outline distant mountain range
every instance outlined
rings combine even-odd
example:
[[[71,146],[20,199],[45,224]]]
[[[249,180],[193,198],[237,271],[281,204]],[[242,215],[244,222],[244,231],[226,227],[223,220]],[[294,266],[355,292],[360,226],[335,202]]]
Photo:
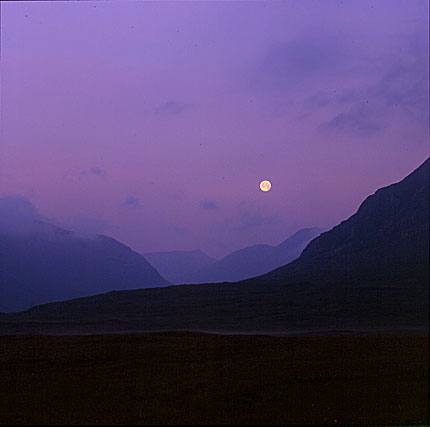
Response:
[[[48,221],[38,214],[34,206],[27,199],[16,197],[1,197],[0,202],[0,311],[18,311],[42,303],[92,295],[113,290],[132,289],[163,286],[173,283],[193,282],[193,274],[205,277],[207,281],[230,280],[249,277],[264,273],[295,258],[318,229],[304,229],[277,247],[259,245],[236,252],[218,261],[199,251],[182,251],[149,253],[142,256],[114,239],[103,235],[84,235],[67,230]],[[215,267],[211,270],[204,270],[211,265]]]
[[[144,253],[144,257],[167,279],[172,283],[177,284],[212,283],[228,281],[236,281],[261,275],[286,264],[298,257],[309,241],[322,232],[320,228],[314,227],[300,230],[277,246],[262,244],[252,246],[233,252],[219,260],[212,258],[200,251],[180,251],[166,252]]]
[[[209,256],[200,250],[194,250],[190,251],[173,251],[159,252],[143,253],[144,258],[159,271],[161,275],[174,284],[183,283],[182,281],[187,273],[192,273],[216,262],[217,260]]]
[[[262,276],[234,283],[189,285],[116,292],[33,307],[25,312],[0,316],[0,329],[1,333],[24,332],[53,332],[58,333],[166,330],[196,330],[234,332],[271,332],[333,330],[383,331],[416,329],[428,331],[429,293],[429,159],[401,182],[381,189],[364,201],[355,215],[311,241],[298,259],[283,267]]]
[[[274,269],[290,262],[298,257],[309,242],[323,231],[322,229],[316,227],[302,229],[295,233],[280,244],[276,246],[272,246],[264,244],[254,245],[234,252],[217,261],[188,274],[184,274],[180,280],[180,283],[190,284],[201,283],[212,283],[228,281],[233,282],[257,276],[269,272]]]
[[[0,231],[0,311],[13,311],[22,310],[36,304],[91,295],[114,290],[162,286],[170,284],[142,256],[114,239],[103,235],[91,236],[83,236],[40,220],[30,220],[22,232],[16,230],[9,232],[4,229]]]

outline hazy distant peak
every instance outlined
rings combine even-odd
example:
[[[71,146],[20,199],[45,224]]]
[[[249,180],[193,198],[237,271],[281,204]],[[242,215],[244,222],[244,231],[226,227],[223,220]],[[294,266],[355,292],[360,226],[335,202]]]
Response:
[[[312,239],[322,233],[324,229],[317,227],[312,227],[308,228],[304,228],[299,230],[282,242],[276,247],[283,247],[290,246],[294,247],[302,241],[308,241]]]
[[[34,205],[25,197],[18,195],[6,195],[0,197],[0,231],[7,232],[21,232],[38,226],[37,221],[42,220],[42,216],[39,213]]]
[[[199,249],[194,249],[196,250],[182,250],[162,251],[157,251],[153,252],[143,253],[144,256],[149,255],[174,255],[179,254],[202,255],[208,257],[210,256],[206,254],[206,253]]]
[[[143,255],[147,261],[153,265],[160,273],[164,277],[172,283],[176,283],[180,282],[183,276],[216,262],[216,259],[209,256],[202,251],[198,249],[197,250],[183,251],[174,251],[160,252],[144,253]]]
[[[284,265],[298,257],[309,241],[320,233],[322,229],[315,227],[300,230],[291,236],[279,245],[275,246],[264,244],[258,244],[235,251],[227,255],[221,259],[194,272],[190,272],[183,277],[181,283],[197,283],[212,282],[235,281],[252,277],[268,272],[280,266]]]
[[[35,220],[29,233],[0,233],[0,310],[10,311],[27,307],[39,303],[90,295],[111,290],[164,286],[170,284],[142,256],[117,240],[104,235],[87,236],[67,230],[42,220]]]
[[[0,232],[6,234],[11,234],[24,236],[33,235],[42,235],[46,238],[51,238],[62,239],[66,238],[85,239],[96,239],[100,235],[97,233],[85,232],[68,225],[64,225],[54,220],[49,219],[41,215],[33,204],[26,197],[19,195],[8,195],[0,197]]]

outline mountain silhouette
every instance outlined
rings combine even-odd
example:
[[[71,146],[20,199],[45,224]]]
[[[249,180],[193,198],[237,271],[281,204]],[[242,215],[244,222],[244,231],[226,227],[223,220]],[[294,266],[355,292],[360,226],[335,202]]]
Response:
[[[251,246],[234,252],[213,263],[207,265],[199,269],[184,275],[176,282],[193,284],[198,283],[211,283],[229,281],[237,281],[257,276],[268,272],[278,267],[286,264],[298,257],[302,251],[312,239],[323,231],[322,229],[315,227],[301,229],[277,246],[273,246],[262,244]]]
[[[355,284],[387,283],[400,286],[428,286],[429,265],[429,158],[422,165],[400,182],[378,190],[364,201],[354,215],[329,231],[322,234],[307,246],[300,257],[291,263],[255,280],[281,281],[284,283],[301,281]]]
[[[234,283],[183,285],[160,288],[113,292],[95,296],[36,306],[24,312],[0,315],[0,333],[49,332],[68,333],[101,331],[105,332],[159,330],[189,330],[253,332],[318,331],[398,331],[415,330],[428,331],[429,295],[428,279],[429,273],[429,159],[400,182],[381,189],[362,203],[356,214],[329,231],[312,240],[298,259],[287,265],[262,276]]]
[[[161,275],[171,282],[177,284],[182,283],[183,277],[200,269],[216,262],[216,259],[209,256],[200,250],[194,250],[190,251],[173,251],[159,252],[143,253],[144,258],[159,271]]]
[[[114,239],[105,235],[83,236],[56,226],[41,220],[37,219],[27,224],[23,233],[16,230],[9,232],[4,229],[0,230],[0,311],[13,311],[22,310],[36,304],[96,294],[114,290],[161,286],[170,284],[142,256]]]

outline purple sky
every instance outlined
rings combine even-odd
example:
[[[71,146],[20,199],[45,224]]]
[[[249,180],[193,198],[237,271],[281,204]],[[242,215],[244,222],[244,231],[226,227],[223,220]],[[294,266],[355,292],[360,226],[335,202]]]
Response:
[[[424,161],[428,155],[428,2],[423,0],[387,1],[290,1],[244,2],[124,2],[1,2],[1,106],[0,195],[17,194],[28,198],[43,215],[76,229],[109,234],[140,252],[201,249],[215,257],[255,243],[277,244],[301,227],[330,227],[354,213],[364,198],[382,186],[398,181]],[[262,178],[272,181],[272,190],[265,194],[258,189]]]

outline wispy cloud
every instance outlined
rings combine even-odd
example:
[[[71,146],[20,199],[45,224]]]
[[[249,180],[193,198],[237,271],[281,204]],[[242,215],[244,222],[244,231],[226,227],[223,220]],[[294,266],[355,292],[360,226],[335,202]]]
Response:
[[[98,167],[91,167],[93,168],[85,169],[81,170],[80,174],[80,178],[84,178],[94,176],[103,177],[107,176],[107,172],[104,170]]]
[[[309,97],[305,100],[305,108],[312,110],[325,109],[338,110],[331,119],[321,124],[320,129],[324,131],[330,130],[353,133],[363,136],[374,134],[384,128],[393,117],[400,113],[406,119],[412,121],[428,131],[429,115],[428,92],[429,87],[428,78],[428,57],[423,53],[429,49],[423,49],[422,40],[418,38],[399,39],[399,45],[409,54],[401,56],[389,56],[379,60],[372,80],[352,88],[345,88],[334,95],[320,92]]]
[[[129,196],[131,197],[126,198],[122,205],[123,206],[135,208],[141,206],[140,200],[137,198],[133,196]]]
[[[262,89],[277,91],[315,77],[322,74],[327,73],[335,67],[339,69],[345,62],[345,51],[341,38],[326,34],[318,34],[314,32],[312,35],[306,34],[281,43],[272,44],[262,56],[259,64],[257,67],[257,75],[255,84]]]
[[[34,221],[40,220],[44,218],[39,213],[36,208],[26,197],[20,195],[13,194],[9,195],[0,196],[0,230],[11,232],[22,231],[32,227]]]
[[[264,215],[254,202],[246,201],[242,201],[238,207],[238,215],[227,219],[227,223],[231,225],[233,229],[242,231],[260,227],[264,225],[268,225],[275,224],[279,222],[279,217],[272,215]]]
[[[169,101],[159,106],[157,109],[158,112],[168,115],[177,115],[184,112],[185,111],[190,108],[190,105],[183,103],[175,101]]]
[[[66,224],[65,225],[69,228],[77,232],[87,234],[101,234],[111,229],[112,225],[107,221],[103,219],[98,218],[94,218],[81,215],[75,217]]]
[[[174,227],[174,231],[179,234],[183,235],[187,233],[188,232],[187,228],[178,226],[176,227]]]
[[[204,210],[216,210],[218,209],[218,205],[216,202],[216,201],[205,199],[207,200],[203,200],[200,204],[200,208]]]
[[[269,224],[276,224],[280,219],[275,216],[264,216],[261,212],[257,211],[244,211],[240,213],[240,228],[247,229]]]
[[[339,131],[356,133],[361,136],[368,136],[380,131],[382,127],[380,123],[373,119],[369,113],[363,108],[356,108],[346,113],[342,112],[326,123],[321,124],[320,129],[328,131]]]

